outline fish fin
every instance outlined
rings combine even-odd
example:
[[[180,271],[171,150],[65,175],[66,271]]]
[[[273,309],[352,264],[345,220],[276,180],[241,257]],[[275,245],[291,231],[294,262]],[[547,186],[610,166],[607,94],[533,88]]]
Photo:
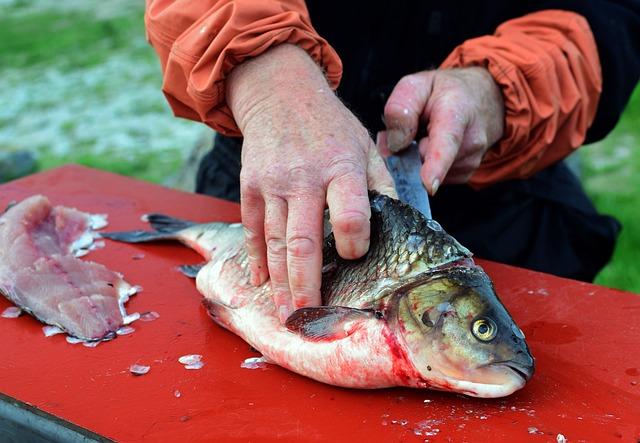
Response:
[[[19,203],[15,200],[11,200],[13,201],[10,201],[2,213],[0,213],[0,215],[7,213],[12,207],[17,205]]]
[[[98,236],[113,240],[128,243],[136,243],[149,242],[161,240],[178,240],[178,237],[173,233],[169,233],[152,231],[134,230],[135,231],[113,232],[100,232]]]
[[[152,213],[145,216],[146,219],[149,223],[156,231],[164,233],[173,233],[190,227],[196,224],[196,223],[186,220],[176,218],[162,214]]]
[[[185,275],[188,277],[192,278],[196,278],[198,272],[206,265],[206,261],[202,263],[189,265],[183,265],[179,266],[179,270]]]
[[[312,341],[328,341],[335,340],[347,337],[357,329],[359,321],[377,317],[376,312],[372,310],[335,306],[320,306],[322,307],[302,308],[294,311],[285,322],[285,326],[291,331],[300,334],[305,338]]]

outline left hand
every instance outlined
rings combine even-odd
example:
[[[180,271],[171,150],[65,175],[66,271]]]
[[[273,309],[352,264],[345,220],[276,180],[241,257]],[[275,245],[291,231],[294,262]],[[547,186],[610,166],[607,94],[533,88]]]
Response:
[[[501,91],[488,70],[479,66],[459,69],[423,71],[403,77],[394,88],[385,106],[384,113],[387,130],[380,133],[378,143],[383,155],[403,149],[415,139],[419,125],[426,124],[428,134],[418,142],[423,161],[420,177],[431,195],[435,194],[441,183],[466,183],[479,166],[486,151],[502,137],[504,128],[504,106]]]

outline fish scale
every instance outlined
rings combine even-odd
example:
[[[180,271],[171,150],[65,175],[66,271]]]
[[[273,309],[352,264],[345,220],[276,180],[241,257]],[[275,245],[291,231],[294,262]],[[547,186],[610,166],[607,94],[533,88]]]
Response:
[[[324,267],[331,269],[323,275],[321,294],[324,304],[357,307],[367,306],[381,295],[371,290],[377,286],[380,279],[393,279],[395,284],[402,285],[418,277],[423,273],[455,261],[471,257],[471,253],[442,229],[435,229],[417,212],[401,202],[372,192],[371,197],[371,232],[369,252],[359,260],[345,260],[338,255],[335,246],[335,240],[332,234],[325,240],[323,262]],[[407,267],[406,272],[397,272],[403,267]]]

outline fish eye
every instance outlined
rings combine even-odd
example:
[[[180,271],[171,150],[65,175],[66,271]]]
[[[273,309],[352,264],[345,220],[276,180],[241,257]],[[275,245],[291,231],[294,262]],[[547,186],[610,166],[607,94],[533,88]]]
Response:
[[[487,342],[491,340],[496,336],[497,332],[497,327],[495,323],[490,319],[486,318],[481,318],[474,321],[472,327],[472,332],[475,337],[480,340]]]
[[[421,319],[422,323],[426,326],[429,327],[433,327],[434,325],[429,316],[429,311],[425,311],[422,316]]]

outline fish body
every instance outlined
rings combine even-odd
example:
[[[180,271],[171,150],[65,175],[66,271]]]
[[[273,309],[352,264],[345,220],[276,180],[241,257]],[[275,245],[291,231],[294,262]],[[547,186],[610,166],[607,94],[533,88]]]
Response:
[[[124,281],[121,275],[97,263],[78,259],[95,247],[96,229],[106,226],[106,216],[88,214],[72,208],[52,205],[46,197],[37,194],[11,206],[0,217],[0,292],[16,305],[45,323],[58,327],[75,337],[92,341],[113,338],[117,330],[123,325],[126,314],[124,304],[137,289]]]
[[[240,336],[272,362],[298,373],[329,384],[355,388],[376,388],[404,386],[452,391],[480,397],[498,397],[508,395],[523,386],[533,373],[534,364],[523,335],[499,300],[487,275],[471,258],[471,253],[443,230],[434,220],[427,219],[407,205],[385,196],[371,193],[371,238],[369,252],[358,260],[344,260],[337,254],[332,234],[326,237],[323,252],[322,306],[296,310],[282,326],[278,318],[269,281],[257,287],[250,284],[248,262],[242,225],[221,223],[195,224],[159,215],[149,215],[149,222],[157,230],[102,234],[111,239],[133,242],[176,239],[199,251],[207,261],[202,267],[190,270],[196,277],[197,287],[212,318],[219,324]]]

